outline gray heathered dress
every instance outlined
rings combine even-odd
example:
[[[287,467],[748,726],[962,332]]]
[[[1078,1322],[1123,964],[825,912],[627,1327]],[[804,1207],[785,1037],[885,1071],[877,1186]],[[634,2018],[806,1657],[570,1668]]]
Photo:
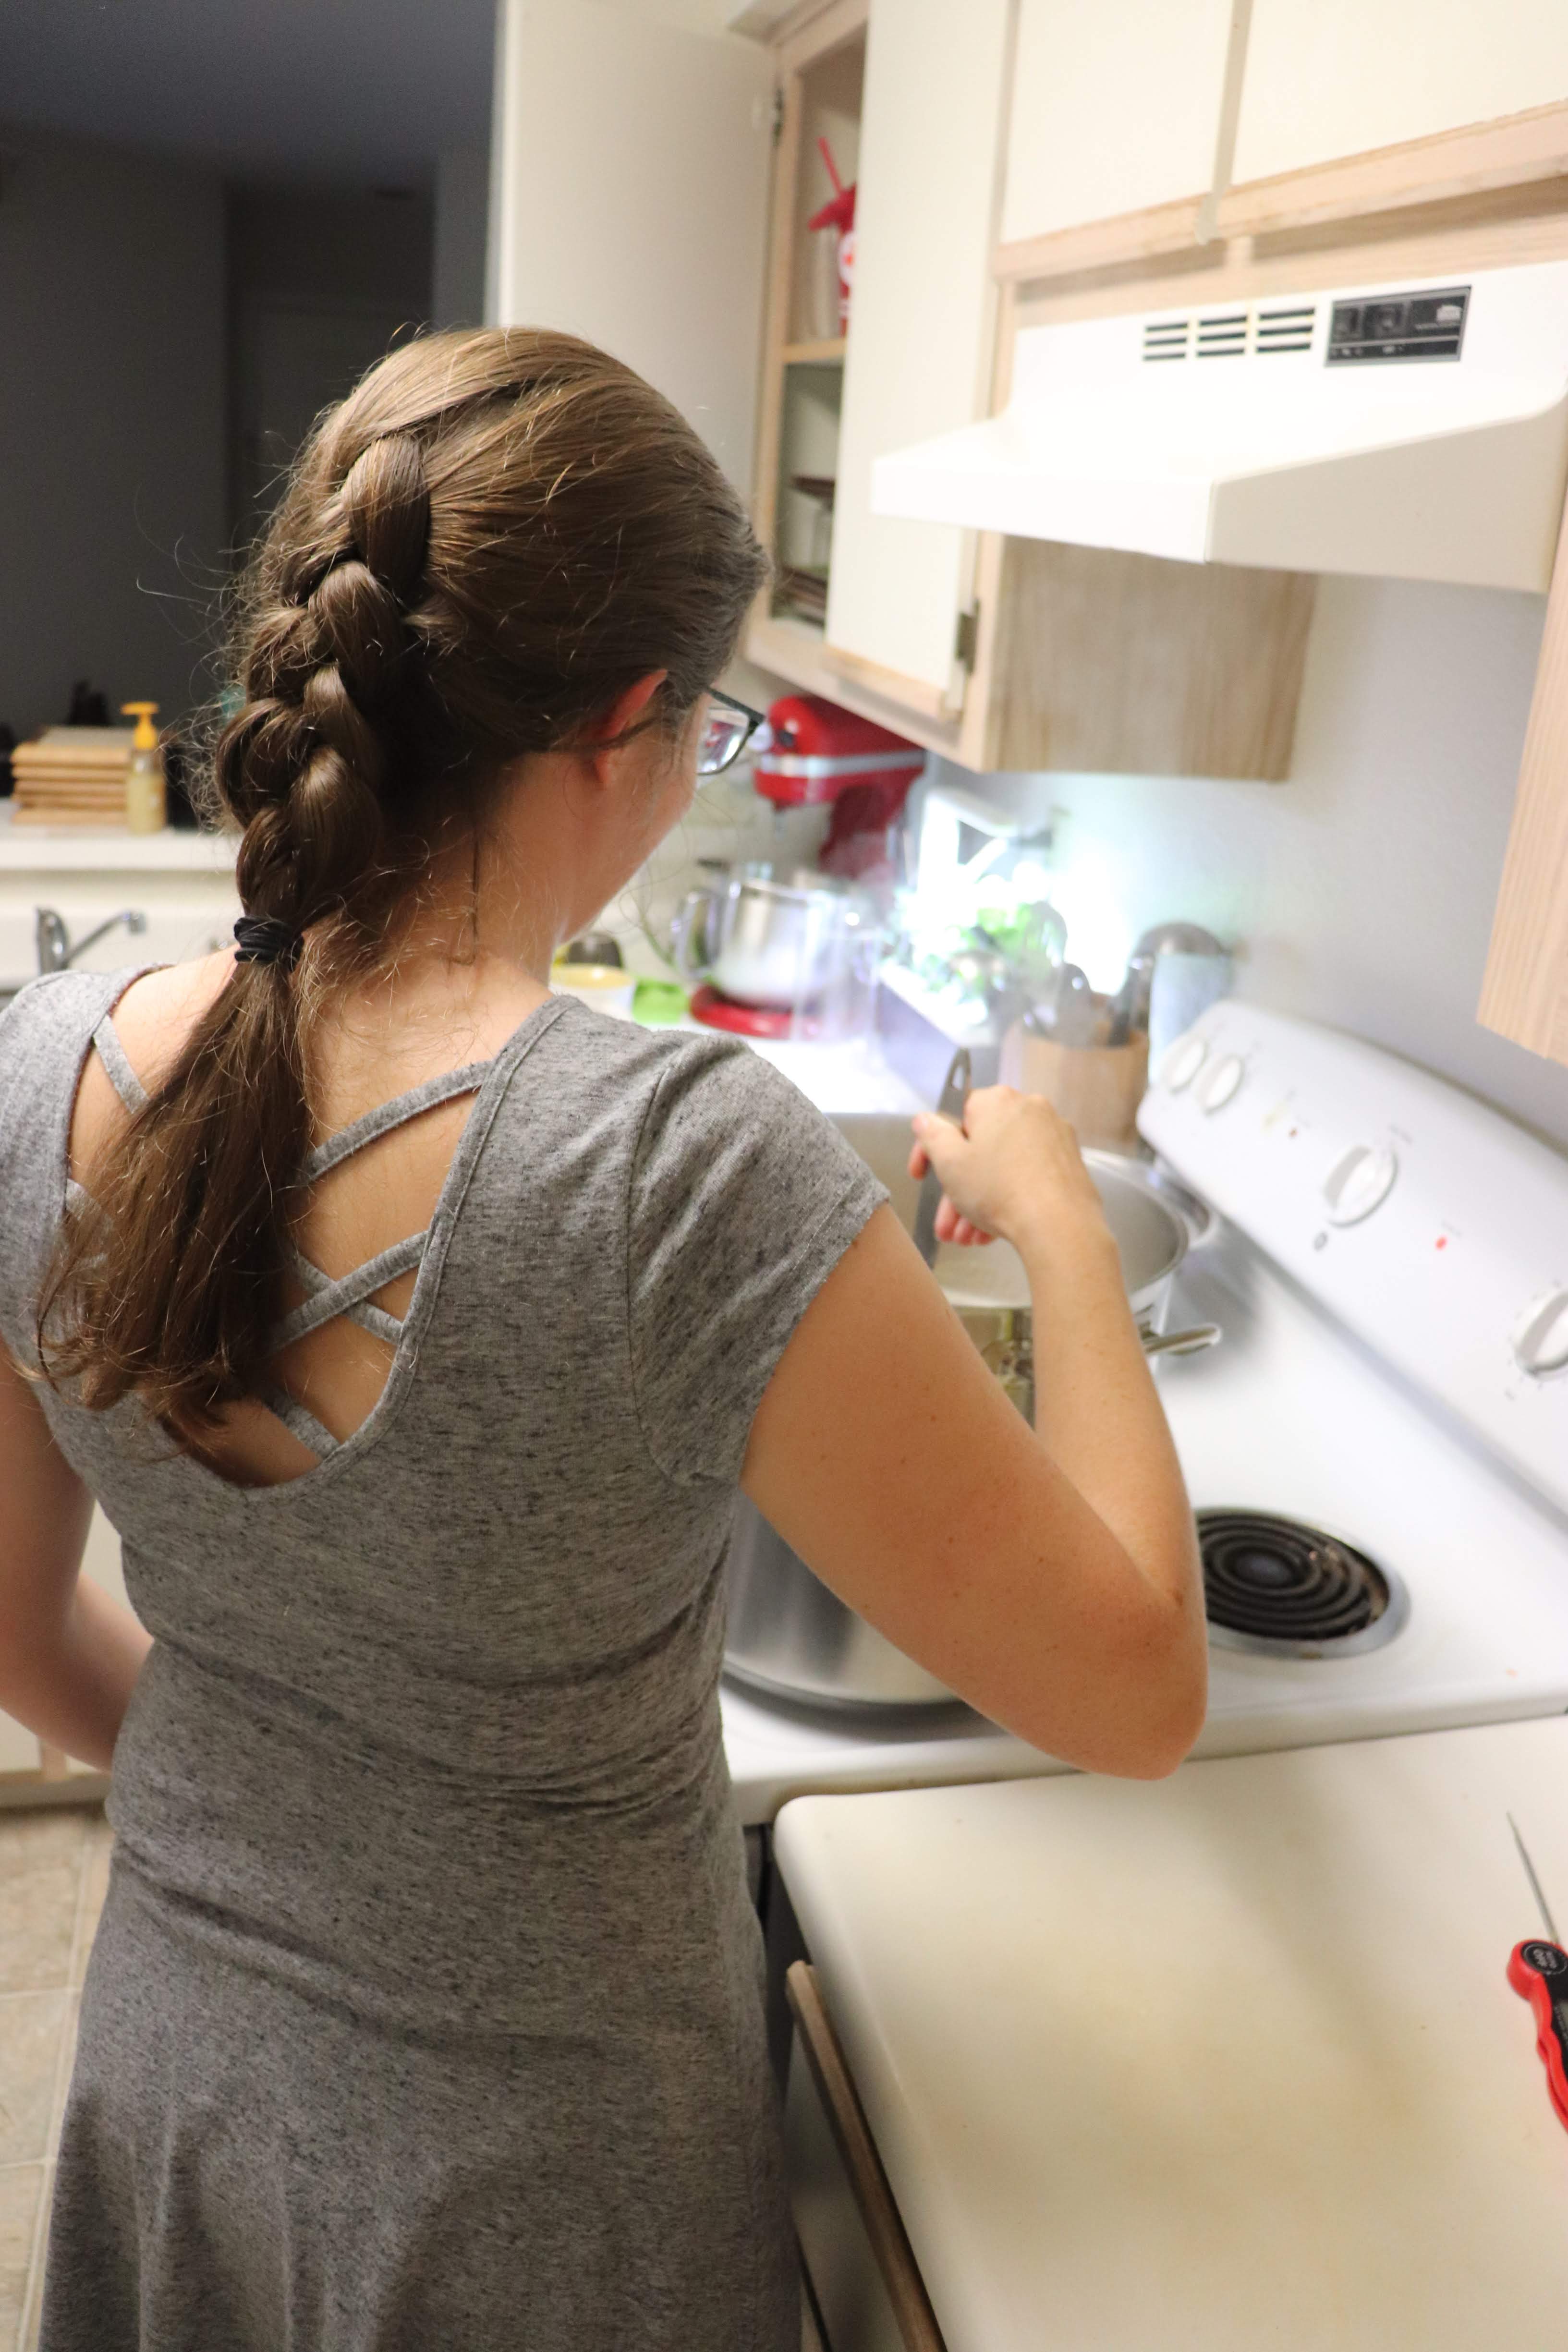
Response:
[[[531,1015],[484,1074],[431,1226],[386,1391],[364,1427],[293,1485],[240,1491],[166,1446],[134,1403],[98,1416],[41,1391],[57,1440],[121,1532],[130,1595],[155,1640],[114,1754],[111,1885],[88,1976],[55,2190],[41,2352],[795,2352],[799,2318],[759,1999],[760,1949],[721,1741],[721,1559],[748,1430],[768,1377],[806,1305],[882,1195],[837,1134],[760,1058],[719,1039],[649,1034],[559,1000]],[[90,1039],[132,974],[40,981],[0,1021],[0,1334],[21,1363],[36,1363],[32,1304],[62,1210],[69,1104]]]

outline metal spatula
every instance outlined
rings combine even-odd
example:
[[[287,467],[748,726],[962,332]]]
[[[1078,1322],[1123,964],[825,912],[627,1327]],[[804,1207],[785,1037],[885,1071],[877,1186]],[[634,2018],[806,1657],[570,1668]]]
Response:
[[[942,1193],[942,1182],[933,1166],[929,1165],[921,1191],[913,1234],[914,1243],[928,1266],[934,1266],[938,1247],[935,1222]],[[969,1049],[959,1047],[948,1070],[938,1106],[938,1114],[961,1124],[973,1077]]]

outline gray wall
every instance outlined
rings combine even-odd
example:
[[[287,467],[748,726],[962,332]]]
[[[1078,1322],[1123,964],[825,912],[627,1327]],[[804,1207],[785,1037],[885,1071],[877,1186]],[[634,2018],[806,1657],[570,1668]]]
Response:
[[[284,185],[233,191],[228,204],[228,297],[231,337],[229,496],[235,541],[243,544],[268,506],[298,445],[322,407],[344,395],[371,364],[432,318],[434,205],[424,191],[398,194]]]
[[[485,322],[486,257],[489,193],[489,158],[488,149],[477,147],[446,151],[437,159],[435,198],[432,321],[437,327],[476,327]]]
[[[1131,936],[1168,916],[1196,919],[1241,947],[1240,992],[1264,1003],[1352,1031],[1438,1071],[1568,1147],[1568,1073],[1479,1028],[1475,1016],[1543,619],[1542,597],[1380,581],[1325,579],[1319,588],[1291,781],[1280,785],[1063,775],[992,778],[982,788],[1025,810],[1063,810],[1058,845],[1060,906],[1069,923],[1069,948],[1098,984],[1113,983]]]
[[[153,696],[173,715],[205,692],[199,673],[225,539],[223,196],[216,173],[18,127],[0,126],[0,717],[22,733],[62,718],[71,678],[88,672],[115,700]]]

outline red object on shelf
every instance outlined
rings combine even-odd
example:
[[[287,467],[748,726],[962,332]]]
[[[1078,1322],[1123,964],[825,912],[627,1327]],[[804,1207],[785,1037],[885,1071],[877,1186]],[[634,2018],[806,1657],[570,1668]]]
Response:
[[[812,1035],[818,1024],[811,1020],[798,1021],[796,1014],[786,1009],[746,1005],[727,998],[710,985],[704,985],[692,995],[689,1008],[693,1018],[717,1029],[736,1034],[774,1040]]]
[[[834,196],[807,220],[808,232],[833,230],[837,235],[837,301],[840,333],[847,333],[854,268],[857,184],[842,184],[827,140],[820,135],[817,143],[835,192]]]
[[[900,815],[910,786],[923,772],[927,755],[921,747],[818,696],[793,695],[776,699],[768,711],[768,739],[755,758],[754,779],[756,792],[781,806],[833,804],[835,814],[818,862],[823,871],[848,880],[873,880],[890,871],[887,835]]]

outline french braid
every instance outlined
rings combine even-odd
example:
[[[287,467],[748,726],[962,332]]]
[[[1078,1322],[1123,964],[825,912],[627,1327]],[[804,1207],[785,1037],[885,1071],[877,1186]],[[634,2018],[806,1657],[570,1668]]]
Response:
[[[286,1247],[310,1134],[310,1034],[342,984],[387,957],[433,847],[479,821],[490,784],[509,761],[579,740],[638,677],[664,669],[654,723],[676,729],[729,659],[766,566],[736,494],[689,425],[631,371],[576,339],[521,329],[426,337],[394,352],[321,425],[302,452],[239,594],[235,672],[242,703],[218,737],[205,793],[209,814],[240,828],[236,877],[247,915],[303,936],[303,955],[240,961],[169,1073],[94,1174],[93,1196],[69,1218],[38,1307],[38,1350],[47,1376],[100,1410],[133,1394],[178,1443],[199,1443],[229,1402],[256,1390],[282,1299]]]

